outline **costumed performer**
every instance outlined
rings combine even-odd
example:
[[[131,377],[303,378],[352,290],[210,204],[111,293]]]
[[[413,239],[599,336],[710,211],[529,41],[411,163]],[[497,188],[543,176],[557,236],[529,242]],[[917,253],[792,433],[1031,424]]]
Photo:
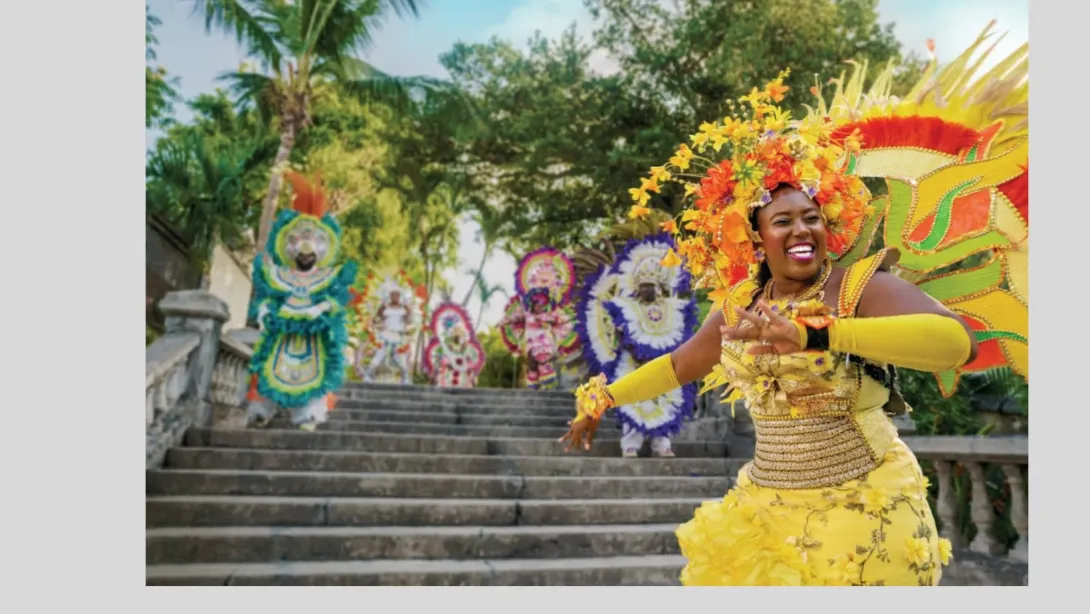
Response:
[[[461,306],[455,303],[445,303],[437,308],[432,316],[430,327],[433,336],[424,352],[425,369],[431,376],[435,385],[440,387],[471,388],[476,385],[477,377],[484,365],[485,353],[479,343],[468,315]]]
[[[818,103],[804,120],[792,123],[776,104],[785,92],[782,77],[742,98],[751,108],[745,116],[707,124],[632,194],[641,208],[661,181],[680,180],[695,198],[681,219],[690,234],[678,243],[692,273],[710,285],[720,303],[695,337],[679,349],[608,385],[601,374],[577,392],[578,415],[565,438],[588,446],[603,410],[654,397],[712,372],[708,385],[724,384],[749,405],[755,425],[756,453],[722,501],[705,503],[676,532],[687,563],[680,576],[684,585],[937,585],[951,553],[950,541],[939,537],[927,497],[928,484],[914,455],[898,436],[888,414],[907,410],[896,385],[896,367],[935,372],[945,393],[952,394],[960,373],[1006,364],[1026,376],[1028,337],[1027,255],[1028,231],[1028,44],[975,82],[969,58],[988,30],[975,45],[936,77],[934,60],[920,84],[903,101],[889,97],[892,66],[863,97],[864,65],[846,84],[842,76],[829,107],[816,87]],[[885,178],[888,193],[872,200],[862,177]],[[966,270],[950,267],[976,255],[984,262]],[[886,247],[871,250],[880,235]]]
[[[568,309],[574,286],[574,272],[571,261],[566,255],[551,247],[543,247],[524,256],[518,266],[515,276],[516,294],[506,306],[504,318],[500,321],[501,336],[508,350],[527,359],[526,383],[528,388],[536,390],[555,389],[558,384],[558,368],[562,343],[572,336],[574,322]]]
[[[698,313],[695,299],[691,297],[690,274],[673,262],[663,265],[665,258],[676,257],[674,240],[668,233],[652,232],[652,228],[641,228],[640,236],[630,239],[616,258],[599,264],[580,284],[577,328],[582,339],[583,357],[591,372],[605,374],[608,380],[617,380],[650,361],[678,349],[696,330]],[[680,431],[686,419],[691,417],[697,389],[694,382],[653,398],[615,407],[622,428],[621,447],[622,457],[635,458],[648,438],[653,457],[674,457],[670,437]],[[583,263],[597,254],[608,259],[602,251],[584,250],[575,257]]]
[[[362,344],[357,368],[362,379],[366,382],[379,382],[378,372],[382,370],[395,377],[400,384],[409,384],[411,375],[410,361],[415,334],[423,323],[423,310],[412,283],[403,271],[385,273],[382,277],[370,273],[363,297],[360,301],[361,321],[365,323],[367,336],[366,343]]]
[[[280,210],[264,253],[255,260],[252,277],[255,296],[250,310],[262,331],[251,358],[252,381],[248,397],[248,421],[255,426],[265,426],[280,409],[291,413],[291,423],[302,430],[312,430],[325,421],[335,402],[333,392],[342,385],[345,375],[345,348],[347,344],[345,308],[352,298],[349,289],[357,274],[357,264],[350,260],[338,264],[341,229],[334,217],[327,212],[326,198],[319,179],[313,186],[297,173],[288,172],[285,176],[294,188],[292,210]]]

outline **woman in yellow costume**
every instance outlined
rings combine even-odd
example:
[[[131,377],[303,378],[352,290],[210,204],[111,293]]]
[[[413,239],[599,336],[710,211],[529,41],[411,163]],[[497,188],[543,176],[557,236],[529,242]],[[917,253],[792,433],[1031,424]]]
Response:
[[[694,202],[680,217],[678,251],[695,277],[711,288],[715,308],[695,337],[679,349],[608,385],[601,374],[577,390],[578,413],[565,437],[571,445],[588,447],[604,410],[651,398],[703,377],[708,388],[727,384],[728,400],[745,399],[755,422],[756,452],[722,501],[704,503],[676,532],[687,563],[680,577],[684,585],[937,585],[951,554],[949,541],[939,538],[927,499],[927,480],[888,416],[907,410],[896,387],[896,367],[935,372],[943,391],[952,395],[960,373],[1007,365],[1025,376],[1027,359],[1027,45],[975,82],[970,57],[987,36],[987,28],[975,45],[937,75],[934,61],[918,87],[901,101],[889,97],[890,69],[863,95],[863,66],[846,84],[842,75],[828,108],[816,86],[817,106],[797,123],[775,104],[783,99],[785,75],[743,98],[745,114],[702,125],[691,141],[633,191],[635,217],[646,214],[647,197],[667,181],[681,182]],[[889,193],[872,200],[863,177],[885,178]],[[672,253],[663,264],[680,262]]]

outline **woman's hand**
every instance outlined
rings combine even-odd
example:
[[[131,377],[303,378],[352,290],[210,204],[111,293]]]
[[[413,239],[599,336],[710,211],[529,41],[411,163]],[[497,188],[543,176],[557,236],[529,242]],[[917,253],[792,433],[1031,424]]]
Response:
[[[747,352],[753,355],[773,354],[787,354],[801,351],[801,335],[795,323],[773,310],[763,299],[757,302],[755,312],[748,312],[736,306],[735,311],[741,319],[737,327],[720,326],[720,330],[725,341],[758,341]]]
[[[574,447],[582,446],[584,450],[589,450],[594,436],[600,423],[600,419],[594,419],[587,416],[581,416],[569,422],[569,431],[557,441],[562,442],[567,440],[568,444],[565,448],[565,452],[569,452]]]

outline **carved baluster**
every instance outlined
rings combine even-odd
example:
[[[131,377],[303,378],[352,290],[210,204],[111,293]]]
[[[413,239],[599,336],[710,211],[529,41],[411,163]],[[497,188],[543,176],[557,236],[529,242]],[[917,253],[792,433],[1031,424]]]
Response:
[[[988,499],[983,464],[979,462],[970,462],[967,466],[971,478],[972,488],[971,517],[977,529],[976,535],[969,546],[971,551],[991,555],[998,554],[999,548],[997,541],[993,536],[992,531],[995,519],[991,504]]]
[[[950,540],[954,547],[960,548],[965,546],[965,539],[958,526],[956,497],[953,485],[953,463],[949,461],[936,460],[933,462],[938,474],[937,513],[942,526],[941,535]]]
[[[155,414],[155,388],[154,386],[146,391],[146,426],[150,426],[154,420]]]
[[[1020,538],[1009,553],[1010,557],[1021,561],[1028,562],[1028,513],[1027,490],[1020,465],[1009,464],[1002,467],[1010,487],[1011,497],[1011,521]]]

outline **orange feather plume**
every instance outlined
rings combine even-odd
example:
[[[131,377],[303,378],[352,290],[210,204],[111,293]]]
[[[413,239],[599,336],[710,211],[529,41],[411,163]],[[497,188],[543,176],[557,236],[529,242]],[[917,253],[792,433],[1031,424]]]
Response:
[[[291,183],[294,194],[292,208],[300,214],[322,217],[328,211],[328,204],[322,186],[320,177],[316,176],[313,184],[301,175],[293,171],[285,172],[285,178]]]

